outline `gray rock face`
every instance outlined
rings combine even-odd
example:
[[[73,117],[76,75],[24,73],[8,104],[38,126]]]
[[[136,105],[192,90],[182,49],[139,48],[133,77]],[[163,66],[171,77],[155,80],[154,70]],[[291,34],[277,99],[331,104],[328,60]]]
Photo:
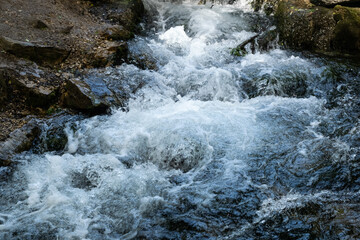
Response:
[[[129,98],[146,84],[147,80],[141,77],[137,78],[129,78],[130,71],[125,73],[122,67],[117,68],[107,68],[87,71],[82,77],[76,78],[70,78],[66,83],[64,87],[64,92],[62,96],[63,104],[67,107],[72,108],[85,113],[96,114],[106,113],[107,109],[111,107],[126,109]],[[135,66],[132,71],[139,71]]]
[[[62,97],[65,106],[81,111],[90,113],[94,114],[105,113],[107,109],[111,106],[102,98],[107,95],[111,95],[111,91],[105,91],[108,90],[104,83],[99,82],[97,88],[102,90],[102,94],[98,94],[97,92],[92,90],[91,86],[84,81],[76,78],[68,80],[65,85],[65,92]]]
[[[24,42],[15,40],[2,36],[0,39],[0,47],[7,52],[16,56],[17,57],[25,58],[33,61],[39,64],[44,65],[54,65],[58,64],[62,62],[66,59],[69,54],[69,51],[55,47],[52,47],[34,44],[29,42]]]
[[[315,4],[313,5],[328,7],[333,7],[337,5],[350,6],[355,6],[360,7],[360,0],[311,0],[311,3]]]

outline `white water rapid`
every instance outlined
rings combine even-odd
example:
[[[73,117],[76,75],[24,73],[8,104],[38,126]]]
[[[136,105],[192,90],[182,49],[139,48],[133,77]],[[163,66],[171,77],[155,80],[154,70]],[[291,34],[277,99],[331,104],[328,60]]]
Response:
[[[154,67],[142,69],[135,64],[124,64],[119,67],[93,70],[88,74],[103,80],[115,93],[120,82],[126,91],[131,91],[131,83],[141,86],[131,93],[126,109],[113,109],[110,115],[69,122],[65,128],[68,142],[63,152],[25,153],[18,156],[19,163],[10,180],[1,184],[0,211],[0,239],[354,239],[359,236],[360,212],[359,140],[360,132],[358,114],[360,108],[356,107],[358,83],[350,82],[359,77],[358,68],[337,62],[279,49],[275,40],[268,51],[251,50],[249,44],[246,48],[249,53],[242,57],[230,55],[231,49],[258,33],[272,27],[271,20],[260,13],[252,13],[249,2],[239,1],[233,5],[215,4],[198,5],[196,1],[176,3],[149,0],[144,3],[150,15],[148,22],[143,24],[143,32],[130,43],[129,48],[134,56],[141,56]]]

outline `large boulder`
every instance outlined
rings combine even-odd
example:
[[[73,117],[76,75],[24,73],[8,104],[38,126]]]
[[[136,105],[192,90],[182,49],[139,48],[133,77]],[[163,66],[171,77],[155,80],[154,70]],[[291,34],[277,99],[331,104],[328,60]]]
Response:
[[[280,39],[288,46],[292,48],[299,49],[312,50],[329,51],[331,48],[331,44],[336,23],[334,19],[332,10],[322,7],[311,8],[311,5],[307,5],[298,1],[281,1],[278,6],[275,15],[280,36]]]
[[[69,54],[69,51],[59,48],[51,46],[45,46],[32,43],[28,42],[17,41],[7,37],[1,36],[0,39],[0,48],[7,52],[16,56],[17,57],[25,58],[35,62],[42,65],[54,65],[62,63],[66,59]]]
[[[336,22],[336,26],[334,32],[333,47],[338,50],[347,52],[351,52],[360,54],[360,8],[353,8],[338,6],[334,7],[334,18]]]
[[[282,44],[294,49],[301,50],[307,50],[334,55],[343,54],[356,55],[360,55],[360,9],[338,6],[333,9],[313,5],[305,0],[283,0],[276,6],[275,17],[277,26]]]
[[[360,7],[360,0],[311,0],[311,3],[315,4],[313,5],[328,7],[333,7],[337,5],[347,6],[351,6]]]

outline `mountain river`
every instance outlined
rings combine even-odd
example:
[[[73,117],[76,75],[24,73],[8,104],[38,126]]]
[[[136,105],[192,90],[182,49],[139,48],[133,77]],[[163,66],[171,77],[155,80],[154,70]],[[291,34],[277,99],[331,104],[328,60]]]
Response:
[[[134,64],[126,63],[118,67],[90,70],[84,78],[102,80],[115,95],[128,94],[126,105],[114,107],[109,114],[88,118],[64,116],[64,133],[68,141],[64,149],[51,151],[38,147],[16,156],[18,164],[11,173],[2,168],[0,174],[10,175],[6,181],[0,181],[0,239],[278,239],[360,239],[360,65],[350,60],[323,57],[287,50],[274,40],[261,50],[256,40],[245,47],[249,53],[244,56],[233,56],[230,50],[256,34],[274,29],[272,19],[251,10],[250,3],[243,0],[230,5],[210,2],[199,6],[197,1],[161,2],[146,0],[144,4],[149,14],[140,34],[128,44]],[[51,121],[43,124],[43,128],[51,126]]]

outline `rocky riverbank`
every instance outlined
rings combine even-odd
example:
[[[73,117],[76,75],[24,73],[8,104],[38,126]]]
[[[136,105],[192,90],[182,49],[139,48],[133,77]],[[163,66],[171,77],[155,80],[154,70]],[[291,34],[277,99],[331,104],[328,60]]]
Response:
[[[91,115],[105,112],[109,106],[102,102],[98,103],[95,95],[91,94],[90,86],[77,80],[77,76],[88,69],[102,67],[119,65],[127,60],[128,50],[126,41],[132,38],[144,13],[144,6],[140,0],[79,1],[39,0],[32,1],[14,0],[0,0],[0,61],[0,145],[1,165],[9,164],[8,153],[9,147],[4,146],[11,140],[11,133],[16,129],[23,127],[19,132],[27,132],[31,120],[37,118],[48,118],[57,112],[72,113],[83,112]],[[13,149],[17,151],[27,150],[22,147],[16,147]],[[33,134],[24,134],[29,137],[30,142],[33,138]]]
[[[32,132],[31,120],[52,118],[54,114],[78,114],[79,112],[90,115],[107,113],[110,106],[123,107],[129,93],[142,87],[141,81],[127,86],[117,83],[116,90],[110,88],[101,78],[92,73],[91,69],[117,65],[134,60],[129,55],[127,43],[139,29],[139,23],[144,14],[144,7],[141,0],[104,0],[82,1],[37,0],[33,1],[13,0],[0,0],[0,76],[0,145],[5,146],[6,141],[12,141],[11,133],[16,129],[23,128],[20,132]],[[254,11],[262,11],[275,20],[276,28],[269,28],[268,24],[259,23],[259,33],[246,41],[233,50],[234,55],[246,55],[245,46],[251,43],[253,52],[255,41],[259,51],[266,51],[279,45],[300,51],[305,50],[332,56],[360,58],[360,4],[359,0],[254,0],[253,5]],[[140,68],[156,68],[146,56],[139,56]],[[0,152],[1,166],[9,163],[8,155]],[[31,142],[34,134],[25,134],[24,136]],[[24,150],[24,147],[14,147],[15,152],[19,149]]]

